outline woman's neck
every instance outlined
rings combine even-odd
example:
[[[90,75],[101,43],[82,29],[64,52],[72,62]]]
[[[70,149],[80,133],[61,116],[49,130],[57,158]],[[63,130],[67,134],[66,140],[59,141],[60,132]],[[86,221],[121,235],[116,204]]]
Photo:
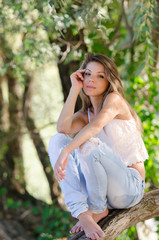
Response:
[[[90,98],[92,105],[92,110],[95,116],[96,116],[96,115],[98,112],[98,108],[101,102],[102,98],[103,97],[98,98],[100,97],[96,98],[98,97],[90,97]]]

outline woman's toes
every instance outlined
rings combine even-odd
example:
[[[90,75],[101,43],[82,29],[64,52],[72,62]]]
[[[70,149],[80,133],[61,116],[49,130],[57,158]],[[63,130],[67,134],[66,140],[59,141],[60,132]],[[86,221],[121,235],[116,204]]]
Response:
[[[98,234],[97,233],[93,233],[91,234],[90,233],[86,234],[87,237],[93,240],[99,239],[100,238]]]
[[[105,235],[104,232],[99,232],[101,233],[98,233],[100,238],[104,238]]]
[[[84,231],[83,227],[80,225],[80,222],[77,222],[75,225],[70,231],[71,234],[81,231]]]
[[[99,239],[99,237],[96,233],[92,233],[90,236],[90,237],[92,240]]]
[[[80,230],[80,231],[84,231],[83,227],[81,225]]]
[[[70,233],[75,233],[76,228],[76,224],[70,231]]]
[[[75,232],[79,232],[80,230],[80,226],[76,226],[78,227],[76,228]]]
[[[87,237],[91,239],[92,239],[91,236],[91,234],[87,233],[86,236]]]
[[[95,235],[96,234],[92,234],[91,238],[94,240],[97,239]]]
[[[99,239],[99,235],[95,233],[93,234],[94,238],[92,239]]]

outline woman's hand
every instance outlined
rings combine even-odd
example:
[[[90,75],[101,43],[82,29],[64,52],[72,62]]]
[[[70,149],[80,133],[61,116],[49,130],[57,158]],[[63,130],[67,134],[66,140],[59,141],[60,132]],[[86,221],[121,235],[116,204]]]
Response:
[[[83,82],[84,80],[83,73],[85,73],[86,69],[81,69],[83,70],[77,70],[76,72],[72,73],[70,77],[72,85],[72,87],[78,89],[80,92],[81,88],[83,88]]]
[[[58,158],[54,167],[54,175],[57,181],[60,182],[60,181],[65,179],[66,175],[64,172],[67,166],[68,159],[69,153],[64,149],[63,149],[60,154]]]

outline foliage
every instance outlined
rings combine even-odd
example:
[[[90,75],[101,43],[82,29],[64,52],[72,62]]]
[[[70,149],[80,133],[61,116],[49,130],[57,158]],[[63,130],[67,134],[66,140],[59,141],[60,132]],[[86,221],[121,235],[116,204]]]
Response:
[[[70,213],[66,211],[61,210],[53,205],[52,206],[48,205],[45,207],[40,211],[37,208],[37,214],[41,213],[39,214],[42,216],[42,220],[41,225],[38,226],[35,230],[35,232],[39,234],[38,240],[46,240],[60,238],[67,235],[68,237],[69,233],[68,229],[71,229],[72,225],[73,226],[71,222]]]
[[[1,198],[5,198],[5,205],[1,209],[5,208],[6,213],[14,212],[14,219],[20,219],[20,215],[21,216],[26,213],[25,212],[29,211],[28,222],[27,226],[29,223],[29,218],[33,219],[30,224],[34,224],[35,227],[33,229],[34,236],[37,236],[36,240],[50,240],[63,237],[64,236],[69,235],[69,233],[68,229],[71,229],[73,226],[72,218],[69,212],[56,207],[56,201],[55,201],[50,205],[43,203],[42,204],[38,206],[34,205],[29,201],[20,201],[22,200],[17,201],[12,198],[8,197],[8,193],[6,188],[1,188],[0,191],[0,196]],[[38,221],[38,226],[36,222],[36,221]]]
[[[2,0],[0,3],[0,23],[1,27],[0,32],[1,41],[0,39],[1,47],[1,63],[0,76],[3,77],[7,72],[10,67],[13,71],[14,77],[20,82],[24,83],[25,77],[29,72],[33,72],[34,68],[46,62],[53,60],[52,48],[49,43],[47,34],[42,23],[42,19],[41,14],[38,10],[37,3],[39,8],[42,3],[31,1],[26,2],[15,0],[14,2],[9,0],[5,1]],[[47,3],[43,3],[42,7],[45,8],[47,7]]]
[[[131,227],[125,230],[116,238],[114,239],[117,240],[126,240],[124,239],[128,240],[132,240],[137,239],[137,235],[136,228],[133,226],[131,226]]]

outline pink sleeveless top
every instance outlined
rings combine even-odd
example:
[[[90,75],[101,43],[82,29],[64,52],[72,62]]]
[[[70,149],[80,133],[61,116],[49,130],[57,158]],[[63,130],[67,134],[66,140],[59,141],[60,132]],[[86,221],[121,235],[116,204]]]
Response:
[[[128,120],[116,119],[112,119],[98,134],[93,137],[95,137],[99,138],[102,142],[106,143],[114,152],[120,156],[122,161],[124,162],[126,166],[131,166],[131,165],[141,161],[145,161],[149,157],[143,141],[141,135],[136,126],[136,123],[133,117],[132,119]],[[90,111],[88,108],[88,117],[90,123]]]

